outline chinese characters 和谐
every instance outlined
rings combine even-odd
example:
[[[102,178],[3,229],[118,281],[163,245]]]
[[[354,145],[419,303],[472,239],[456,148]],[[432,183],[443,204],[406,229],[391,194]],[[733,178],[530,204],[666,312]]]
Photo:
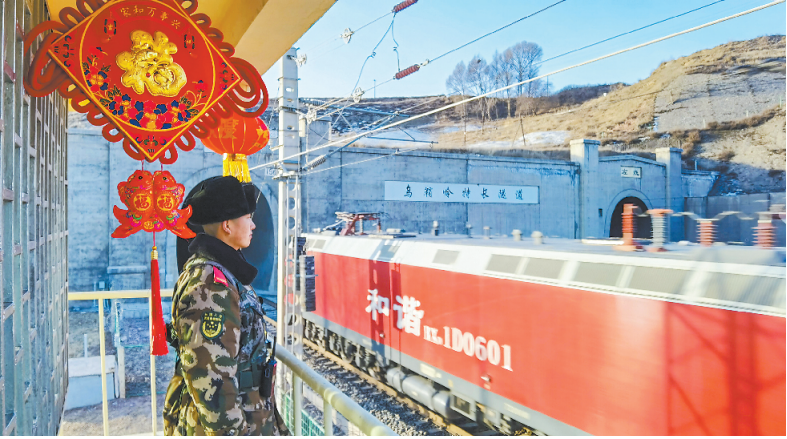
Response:
[[[424,316],[424,310],[419,310],[420,302],[415,297],[395,295],[395,303],[392,310],[396,311],[396,327],[399,329],[411,334],[420,335],[421,331],[421,320]],[[369,304],[365,309],[366,312],[371,314],[372,320],[377,321],[378,315],[382,315],[389,316],[390,310],[390,303],[389,299],[378,294],[378,289],[368,290],[367,300]]]

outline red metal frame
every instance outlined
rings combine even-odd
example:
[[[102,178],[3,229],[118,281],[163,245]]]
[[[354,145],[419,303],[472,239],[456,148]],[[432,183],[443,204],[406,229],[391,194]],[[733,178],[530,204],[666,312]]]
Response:
[[[355,230],[355,226],[358,221],[377,221],[377,232],[380,234],[381,230],[380,213],[353,213],[337,212],[337,218],[341,220],[345,221],[345,227],[340,231],[340,236],[352,236],[356,235]],[[361,222],[361,229],[357,235],[365,235]]]

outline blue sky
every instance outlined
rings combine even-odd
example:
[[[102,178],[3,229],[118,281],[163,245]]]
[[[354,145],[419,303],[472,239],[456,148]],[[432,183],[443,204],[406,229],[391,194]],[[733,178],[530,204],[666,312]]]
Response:
[[[430,64],[411,76],[379,86],[376,91],[377,96],[418,96],[446,93],[445,80],[459,61],[467,61],[476,54],[490,60],[495,50],[503,50],[517,42],[525,40],[539,44],[543,49],[545,59],[707,4],[714,0],[649,1],[637,0],[569,0]],[[391,23],[392,14],[355,33],[349,45],[337,38],[345,28],[357,29],[389,11],[399,2],[380,0],[339,0],[295,45],[309,60],[300,69],[300,97],[344,96],[351,92],[365,60]],[[552,4],[557,0],[422,0],[395,16],[394,28],[401,68],[432,59],[479,36]],[[623,82],[632,83],[645,78],[662,62],[728,42],[775,34],[784,35],[787,18],[783,3],[761,11],[606,60],[549,77],[556,90],[571,85]],[[726,0],[702,10],[543,64],[540,73],[545,73],[768,3],[764,0]],[[398,69],[394,43],[389,32],[376,51],[376,56],[366,63],[358,85],[366,89],[392,78]],[[277,94],[278,63],[262,76],[272,96]]]

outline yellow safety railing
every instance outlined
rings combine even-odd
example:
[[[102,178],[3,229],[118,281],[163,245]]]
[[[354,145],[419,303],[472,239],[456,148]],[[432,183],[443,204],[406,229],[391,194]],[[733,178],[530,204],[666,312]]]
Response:
[[[103,432],[105,436],[109,435],[107,386],[106,379],[106,354],[104,320],[104,300],[110,299],[120,299],[143,298],[148,299],[149,307],[149,334],[152,334],[152,305],[150,300],[151,294],[150,290],[120,290],[116,291],[68,292],[68,298],[69,302],[73,301],[98,300],[99,349],[100,353],[102,396],[102,406]],[[154,359],[151,355],[151,377],[150,381],[151,389],[152,427],[152,432],[157,432],[157,424],[156,377],[156,367]],[[173,289],[161,289],[161,297],[172,297]]]
[[[302,394],[302,383],[306,383],[323,398],[325,435],[332,435],[332,411],[335,409],[367,435],[377,435],[396,436],[393,431],[314,371],[288,351],[279,347],[276,351],[276,358],[290,369],[294,375],[294,384],[291,390],[291,395],[297,418],[300,413]],[[68,301],[98,300],[98,309],[99,343],[101,367],[103,432],[103,434],[109,436],[107,384],[106,379],[106,354],[104,320],[104,299],[120,299],[143,298],[148,299],[149,307],[149,330],[152,335],[152,312],[150,300],[150,290],[122,290],[118,291],[68,292]],[[155,361],[151,357],[151,398],[152,432],[157,432],[156,375]],[[161,297],[172,297],[173,290],[161,289]],[[300,434],[300,419],[294,427],[296,436]],[[268,320],[274,324],[274,320]]]

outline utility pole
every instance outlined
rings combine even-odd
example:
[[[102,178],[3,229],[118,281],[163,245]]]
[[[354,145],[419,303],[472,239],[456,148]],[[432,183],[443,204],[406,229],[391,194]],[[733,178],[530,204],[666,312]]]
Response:
[[[279,80],[279,143],[276,147],[281,161],[279,172],[275,178],[279,180],[278,214],[277,295],[277,344],[300,357],[302,353],[303,320],[300,311],[299,295],[295,291],[296,262],[302,246],[300,240],[301,214],[300,179],[298,175],[300,167],[300,157],[288,158],[300,152],[300,145],[298,103],[298,86],[297,51],[292,47],[281,59],[281,72]]]
[[[374,79],[374,80],[373,97],[376,98],[376,79]]]

